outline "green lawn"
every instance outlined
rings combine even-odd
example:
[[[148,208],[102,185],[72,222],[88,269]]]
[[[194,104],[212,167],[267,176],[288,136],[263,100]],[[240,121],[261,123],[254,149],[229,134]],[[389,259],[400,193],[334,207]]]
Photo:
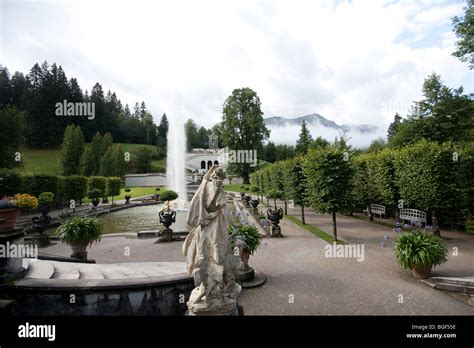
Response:
[[[333,243],[335,241],[333,237],[315,226],[310,224],[307,224],[303,225],[302,221],[298,218],[292,215],[286,215],[285,217],[292,222],[300,226],[309,231],[318,237],[324,240],[329,243]],[[340,244],[344,244],[344,241],[339,240],[335,243]]]
[[[236,184],[227,184],[225,185],[224,186],[224,190],[227,191],[241,192],[243,191],[241,187],[241,186],[250,187],[250,185]],[[247,192],[248,194],[248,191],[244,191]]]
[[[45,174],[56,175],[60,174],[60,163],[59,161],[60,149],[23,149],[19,151],[21,155],[22,169],[23,172],[33,174]]]
[[[31,174],[40,174],[59,175],[61,170],[59,161],[61,148],[43,149],[32,149],[24,148],[19,151],[22,157],[21,158],[23,166],[22,171]],[[153,151],[156,151],[156,145],[129,144],[121,143],[122,149],[126,152],[132,152],[142,145]],[[166,165],[166,159],[152,160],[152,168],[156,168],[156,171],[165,171]],[[86,147],[90,145],[87,143]]]

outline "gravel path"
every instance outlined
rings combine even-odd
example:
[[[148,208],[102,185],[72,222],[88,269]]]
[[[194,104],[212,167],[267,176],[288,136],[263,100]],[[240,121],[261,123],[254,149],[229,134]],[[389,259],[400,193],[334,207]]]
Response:
[[[246,290],[240,301],[248,315],[271,314],[312,315],[474,315],[474,308],[451,296],[434,290],[400,269],[393,256],[393,239],[398,235],[389,228],[356,220],[348,217],[338,216],[339,237],[350,243],[360,243],[364,245],[365,261],[359,262],[354,258],[326,258],[324,247],[328,244],[306,230],[285,219],[281,222],[282,230],[286,237],[282,239],[266,239],[264,244],[250,260],[252,266],[267,275],[267,283],[260,288]],[[474,249],[474,238],[462,236],[447,242],[448,246],[463,240],[459,245],[459,257],[451,257],[449,262],[438,271],[433,272],[433,276],[474,276]],[[314,224],[325,231],[332,231],[332,223],[330,216],[307,212],[306,221]],[[299,209],[291,209],[289,213],[299,215]],[[390,240],[384,241],[384,235],[388,236]],[[399,303],[399,299],[403,299],[403,303]]]

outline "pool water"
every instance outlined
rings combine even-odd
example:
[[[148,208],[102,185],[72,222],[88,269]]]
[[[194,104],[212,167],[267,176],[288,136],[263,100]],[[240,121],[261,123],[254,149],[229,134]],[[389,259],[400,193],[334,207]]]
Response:
[[[154,231],[161,230],[163,227],[159,221],[158,213],[163,207],[163,205],[148,205],[146,206],[134,207],[103,215],[98,217],[99,221],[103,224],[103,234],[122,233],[126,233],[131,232],[135,233],[143,231]],[[187,232],[191,229],[186,223],[188,211],[178,210],[175,223],[173,223],[170,227],[175,232]],[[227,210],[229,215],[235,209],[232,203],[227,203]],[[54,236],[57,227],[46,229],[46,233]]]

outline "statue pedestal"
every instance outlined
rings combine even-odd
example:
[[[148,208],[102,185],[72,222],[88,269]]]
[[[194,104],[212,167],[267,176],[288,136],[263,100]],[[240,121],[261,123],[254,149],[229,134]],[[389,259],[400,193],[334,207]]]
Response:
[[[44,247],[49,245],[50,243],[49,239],[49,235],[41,233],[42,234],[36,234],[31,236],[25,237],[24,242],[26,244],[36,245],[39,247]]]
[[[19,241],[24,234],[22,229],[16,229],[9,231],[0,233],[0,244],[2,252],[6,253],[6,255],[0,255],[0,284],[4,284],[23,277],[25,273],[25,269],[23,267],[23,259],[20,255],[16,255],[16,257],[10,257],[8,254],[10,249],[13,244],[18,245],[23,244]]]
[[[189,309],[185,312],[187,316],[235,316],[240,314],[238,303],[236,299],[228,299],[227,301],[217,304],[212,305],[207,305],[205,302],[195,303],[194,302],[199,295],[199,289],[194,289],[191,294],[187,304]]]
[[[237,271],[236,276],[236,278],[239,283],[244,282],[250,281],[254,279],[255,274],[255,270],[251,267],[247,265],[243,270],[241,270]]]
[[[278,224],[272,223],[271,230],[271,235],[270,235],[272,238],[277,237],[283,237],[282,233],[281,232],[281,228]]]
[[[167,228],[163,230],[162,231],[160,235],[159,242],[169,242],[173,241],[173,230],[168,228]]]

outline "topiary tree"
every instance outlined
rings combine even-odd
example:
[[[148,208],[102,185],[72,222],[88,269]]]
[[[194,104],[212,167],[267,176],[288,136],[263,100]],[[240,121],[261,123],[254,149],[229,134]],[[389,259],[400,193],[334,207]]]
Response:
[[[284,202],[284,209],[286,215],[287,211],[287,195],[285,189],[285,182],[284,177],[285,179],[284,162],[277,162],[272,165],[272,169],[270,173],[272,181],[272,185],[274,189],[277,193],[276,199],[282,199]],[[275,209],[277,209],[276,204],[275,205]]]
[[[267,198],[273,199],[274,203],[274,207],[276,211],[277,210],[277,206],[276,201],[277,199],[281,199],[282,194],[281,191],[274,189],[272,189],[268,191],[266,195]]]
[[[305,158],[302,157],[295,157],[287,162],[287,175],[285,179],[287,181],[286,186],[288,190],[288,198],[294,201],[294,204],[301,206],[301,215],[302,223],[305,224],[305,220],[304,209],[307,202],[307,192],[306,188],[307,184],[306,177],[305,173],[303,172],[303,168],[302,164]]]
[[[160,194],[160,199],[163,201],[172,201],[177,199],[178,197],[178,193],[172,190],[166,190]]]
[[[94,177],[89,177],[88,182],[88,187],[89,191],[96,189],[101,191],[102,193],[102,197],[105,197],[107,194],[107,185],[106,178],[101,176],[92,176]]]
[[[396,182],[400,189],[400,195],[403,200],[410,202],[410,205],[419,209],[431,212],[432,223],[434,234],[440,236],[437,214],[438,210],[452,206],[453,194],[456,190],[454,177],[456,161],[453,161],[453,148],[448,144],[441,144],[424,140],[399,150],[395,158],[395,168]]]
[[[352,187],[353,168],[345,153],[341,148],[330,147],[309,150],[308,154],[304,163],[304,173],[307,179],[307,191],[309,204],[316,210],[323,213],[331,213],[333,222],[333,231],[334,239],[337,240],[337,234],[336,213],[345,211],[352,206],[352,199],[351,195]]]
[[[112,205],[114,202],[114,197],[120,195],[121,191],[121,187],[123,186],[123,182],[121,178],[117,177],[109,177],[107,179],[108,195],[112,196]]]
[[[65,198],[69,201],[69,200],[73,199],[82,203],[82,199],[86,196],[88,188],[88,181],[86,177],[77,175],[70,176],[64,177],[63,182],[63,194]]]
[[[254,190],[256,193],[260,193],[263,192],[262,173],[262,169],[260,169],[252,174],[251,179],[251,186],[246,187],[245,191],[251,191],[249,192],[253,193],[252,188],[252,186],[254,186],[258,188],[258,192]]]
[[[249,187],[249,191],[254,194],[257,195],[261,192],[260,186],[259,188],[257,185],[252,185]]]
[[[271,172],[271,167],[267,167],[261,170],[261,185],[260,192],[265,195],[265,196],[267,200],[267,207],[269,204],[269,198],[273,198],[269,196],[269,192],[273,189],[270,170]]]

